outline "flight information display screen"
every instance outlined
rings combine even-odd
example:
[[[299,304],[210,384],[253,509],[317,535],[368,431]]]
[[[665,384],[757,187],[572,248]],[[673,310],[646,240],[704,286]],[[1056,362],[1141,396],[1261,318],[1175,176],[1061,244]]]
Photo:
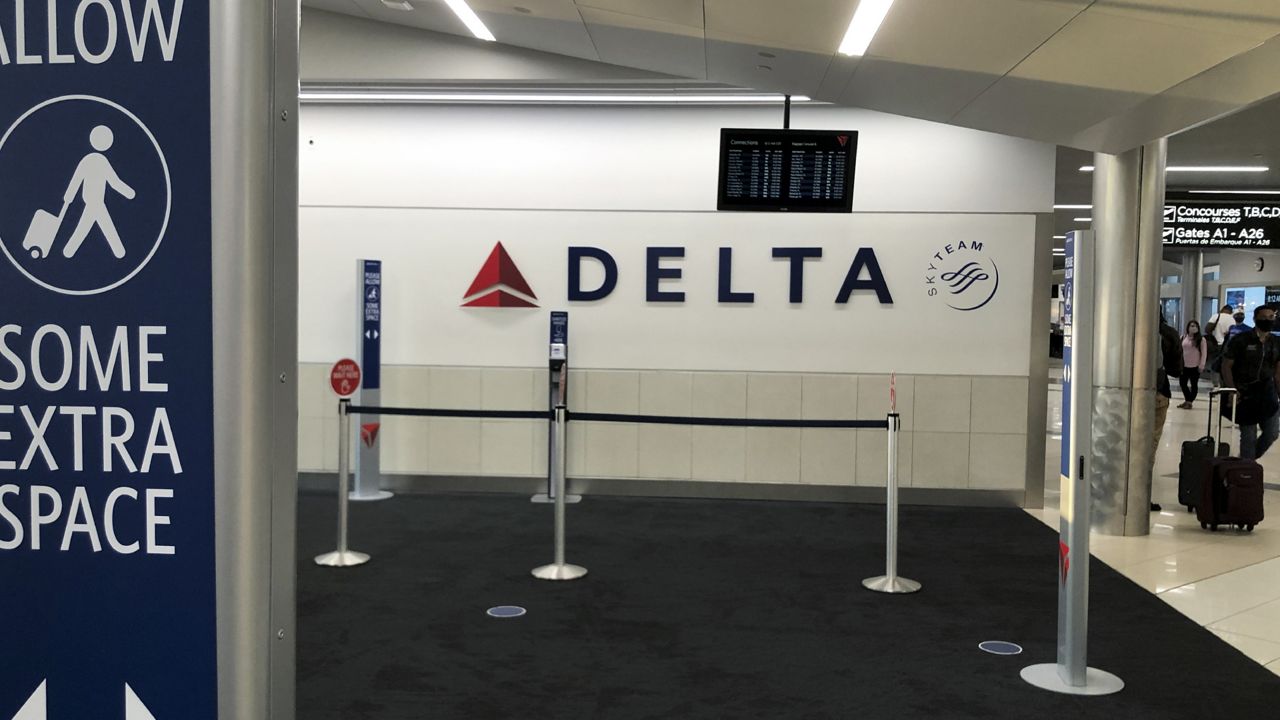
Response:
[[[852,213],[852,193],[857,151],[858,133],[853,131],[722,129],[721,138],[718,209],[734,211],[815,212]]]

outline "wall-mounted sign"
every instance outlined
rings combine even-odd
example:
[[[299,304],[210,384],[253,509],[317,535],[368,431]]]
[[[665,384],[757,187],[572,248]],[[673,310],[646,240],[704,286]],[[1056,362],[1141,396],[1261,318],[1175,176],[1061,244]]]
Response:
[[[851,213],[854,173],[857,151],[858,133],[854,131],[723,129],[721,139],[718,210]]]
[[[1164,209],[1163,243],[1167,246],[1201,248],[1265,248],[1280,247],[1280,204],[1245,201],[1202,201],[1168,200]]]
[[[219,3],[84,1],[5,3],[0,27],[0,401],[0,610],[5,629],[0,655],[0,718],[175,718],[215,720],[218,716],[214,375],[214,280],[211,172],[210,13]],[[227,658],[246,658],[248,653],[229,648]]]

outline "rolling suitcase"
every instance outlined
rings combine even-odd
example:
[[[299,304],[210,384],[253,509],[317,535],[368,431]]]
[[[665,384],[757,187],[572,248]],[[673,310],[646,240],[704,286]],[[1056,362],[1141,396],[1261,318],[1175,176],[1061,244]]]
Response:
[[[1216,457],[1226,457],[1230,455],[1230,444],[1222,441],[1222,418],[1220,412],[1216,441],[1212,429],[1212,421],[1214,413],[1214,398],[1218,395],[1234,394],[1236,390],[1229,388],[1211,390],[1209,394],[1209,417],[1207,422],[1206,435],[1199,439],[1183,442],[1178,472],[1179,477],[1178,502],[1187,508],[1188,512],[1193,512],[1200,501],[1204,480],[1211,472],[1210,462]]]
[[[1210,472],[1203,477],[1200,500],[1195,510],[1202,528],[1216,531],[1220,525],[1233,525],[1246,531],[1252,531],[1264,518],[1263,498],[1264,490],[1264,476],[1262,467],[1256,461],[1232,457],[1216,457],[1209,460]],[[1233,403],[1233,420],[1236,403]]]

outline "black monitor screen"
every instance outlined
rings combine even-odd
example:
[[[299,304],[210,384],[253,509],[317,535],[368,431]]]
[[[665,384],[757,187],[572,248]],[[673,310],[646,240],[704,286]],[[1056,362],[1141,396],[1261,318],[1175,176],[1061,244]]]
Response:
[[[857,151],[858,133],[853,131],[722,129],[721,140],[718,209],[738,211],[771,211],[852,213],[853,184]]]

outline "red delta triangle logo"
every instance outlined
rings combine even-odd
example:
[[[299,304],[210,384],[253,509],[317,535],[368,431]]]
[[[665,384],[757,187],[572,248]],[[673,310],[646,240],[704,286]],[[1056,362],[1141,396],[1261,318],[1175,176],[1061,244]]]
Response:
[[[477,275],[464,295],[463,307],[502,307],[537,308],[536,295],[500,241],[495,246]]]

